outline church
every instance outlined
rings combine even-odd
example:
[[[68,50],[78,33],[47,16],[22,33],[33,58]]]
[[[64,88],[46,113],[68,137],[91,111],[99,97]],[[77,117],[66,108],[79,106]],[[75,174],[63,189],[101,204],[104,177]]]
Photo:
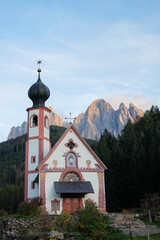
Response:
[[[50,94],[49,88],[41,81],[40,74],[41,70],[39,67],[38,72],[38,80],[29,88],[28,95],[33,102],[33,106],[27,109],[28,115],[28,129],[26,145],[25,162],[25,200],[37,197],[41,198],[43,203],[42,207],[44,214],[59,214],[63,211],[71,213],[77,209],[84,207],[86,200],[95,202],[99,208],[100,213],[106,213],[105,202],[104,172],[106,167],[81,136],[71,123],[57,143],[51,148],[49,128],[49,118],[50,110],[45,105],[45,101],[49,98]]]

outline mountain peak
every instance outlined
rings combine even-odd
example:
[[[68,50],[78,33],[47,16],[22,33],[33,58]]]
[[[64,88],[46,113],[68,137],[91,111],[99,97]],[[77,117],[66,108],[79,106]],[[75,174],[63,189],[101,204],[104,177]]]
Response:
[[[82,113],[78,115],[74,122],[74,125],[81,135],[86,138],[97,140],[99,140],[105,129],[107,129],[111,134],[116,136],[121,133],[122,130],[129,119],[133,122],[135,122],[138,116],[142,117],[144,114],[142,110],[137,108],[133,103],[130,104],[129,109],[126,107],[124,103],[121,103],[118,110],[115,111],[109,103],[103,99],[98,99],[94,101],[93,101],[88,107],[85,113]],[[51,111],[49,119],[51,125],[63,126],[67,127],[68,123],[67,122],[63,122],[59,116],[55,113],[52,107],[48,107]],[[25,134],[27,131],[27,124],[26,122],[21,125],[21,127],[12,127],[11,131],[9,135],[8,139],[14,138],[21,135]]]
[[[130,103],[129,108],[129,109],[132,108],[138,108],[132,103]]]
[[[125,104],[124,103],[120,103],[119,108],[119,109],[123,108],[127,108]]]

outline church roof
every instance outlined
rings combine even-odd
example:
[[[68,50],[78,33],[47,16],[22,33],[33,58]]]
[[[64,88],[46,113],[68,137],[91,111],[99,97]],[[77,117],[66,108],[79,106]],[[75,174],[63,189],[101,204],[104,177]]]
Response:
[[[36,83],[35,83],[29,88],[28,93],[29,98],[33,101],[33,107],[41,107],[45,106],[45,101],[49,98],[50,94],[50,91],[48,87],[41,81],[40,76],[41,69],[36,70],[38,71],[38,79]]]
[[[80,194],[94,193],[94,191],[90,181],[81,181],[83,182],[75,181],[62,181],[60,182],[54,182],[55,190],[57,194],[66,194],[77,193],[75,194],[82,193]]]
[[[76,135],[82,143],[88,150],[91,154],[96,160],[98,163],[104,170],[108,168],[105,165],[94,152],[84,139],[81,136],[72,124],[70,124],[70,125],[61,137],[50,151],[48,154],[44,159],[39,165],[39,166],[36,168],[40,170],[41,168],[48,159],[59,145],[64,138],[71,129]]]

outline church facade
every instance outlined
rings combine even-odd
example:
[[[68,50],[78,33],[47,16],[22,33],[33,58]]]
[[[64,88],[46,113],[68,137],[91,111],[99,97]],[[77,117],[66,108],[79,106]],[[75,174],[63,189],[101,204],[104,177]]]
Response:
[[[105,197],[104,174],[106,167],[76,130],[72,123],[52,149],[49,136],[49,118],[50,110],[45,105],[45,101],[49,98],[50,92],[47,86],[43,84],[40,78],[40,69],[38,69],[38,81],[29,88],[28,95],[33,103],[32,107],[27,109],[28,113],[28,138],[26,144],[25,169],[25,200],[36,197],[42,198],[43,203],[42,208],[45,214],[59,214],[63,211],[66,211],[70,213],[85,206],[85,200],[96,202],[101,213],[106,213],[105,204]]]

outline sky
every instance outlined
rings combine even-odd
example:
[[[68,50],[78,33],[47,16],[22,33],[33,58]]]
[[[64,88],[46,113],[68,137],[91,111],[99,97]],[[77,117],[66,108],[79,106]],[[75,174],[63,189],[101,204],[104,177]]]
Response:
[[[32,106],[32,102],[28,97],[28,88],[37,81],[37,60],[42,60],[41,71],[41,79],[49,88],[51,93],[50,98],[46,101],[46,106],[51,106],[62,119],[69,116],[70,111],[73,117],[86,111],[87,107],[95,100],[101,98],[105,99],[116,110],[122,101],[128,107],[131,102],[144,111],[149,109],[153,105],[160,107],[160,0],[33,0],[22,1],[20,0],[0,0],[0,113],[0,142],[5,141],[12,126],[20,126],[27,118],[27,114],[26,109]]]

